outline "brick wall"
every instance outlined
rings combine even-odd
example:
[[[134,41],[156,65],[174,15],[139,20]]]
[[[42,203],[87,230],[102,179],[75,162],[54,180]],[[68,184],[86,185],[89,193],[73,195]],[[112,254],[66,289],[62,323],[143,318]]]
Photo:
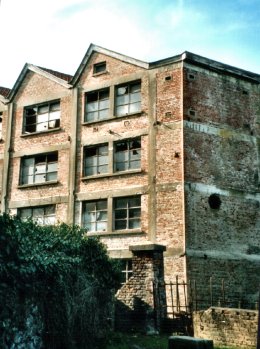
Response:
[[[164,278],[163,261],[163,252],[166,247],[159,245],[138,245],[129,247],[133,254],[132,264],[133,268],[133,273],[131,277],[119,290],[116,295],[117,302],[116,305],[116,329],[125,331],[134,330],[145,332],[149,332],[158,330],[160,326],[159,322],[162,314],[156,313],[155,310],[155,305],[159,298],[162,306],[163,300],[165,305],[165,294],[161,288],[159,296],[154,289],[154,282],[162,282]]]
[[[213,307],[205,311],[201,311],[193,313],[194,332],[194,336],[200,338],[213,340],[215,345],[220,345],[245,348],[255,348],[257,339],[257,328],[258,312],[254,311],[239,309],[217,308]]]

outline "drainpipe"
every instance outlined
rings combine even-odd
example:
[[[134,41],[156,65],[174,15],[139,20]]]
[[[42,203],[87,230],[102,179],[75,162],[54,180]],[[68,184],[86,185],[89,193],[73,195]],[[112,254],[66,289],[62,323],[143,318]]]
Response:
[[[4,150],[3,171],[2,185],[1,206],[1,213],[7,213],[8,211],[7,197],[8,195],[8,182],[10,162],[11,144],[12,118],[13,120],[13,103],[8,104],[8,119],[6,125],[6,130],[5,145]]]
[[[77,148],[77,126],[78,122],[77,118],[78,94],[78,88],[73,88],[72,95],[72,109],[71,126],[70,149],[70,156],[69,163],[70,161],[69,176],[69,200],[68,205],[67,224],[75,224],[75,201],[76,179],[76,168],[77,160],[76,162]]]

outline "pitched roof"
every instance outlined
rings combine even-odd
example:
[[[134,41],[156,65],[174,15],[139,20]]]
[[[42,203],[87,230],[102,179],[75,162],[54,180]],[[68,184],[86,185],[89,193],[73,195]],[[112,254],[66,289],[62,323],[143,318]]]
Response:
[[[78,68],[71,81],[69,82],[73,85],[75,85],[80,77],[90,58],[93,52],[96,52],[101,53],[106,55],[137,66],[141,67],[145,69],[148,69],[149,67],[148,63],[128,56],[107,49],[93,44],[90,44],[90,45]]]
[[[42,67],[38,66],[38,68],[39,68],[59,78],[68,82],[72,79],[73,76],[68,74],[62,73],[57,71]]]
[[[23,68],[11,91],[9,95],[10,102],[13,99],[17,92],[28,71],[31,71],[35,73],[43,76],[48,79],[52,80],[66,88],[70,88],[72,87],[69,83],[72,77],[71,75],[66,74],[49,69],[40,67],[32,64],[26,63]]]
[[[8,98],[7,97],[11,90],[8,88],[0,86],[0,95],[4,97],[4,98]]]

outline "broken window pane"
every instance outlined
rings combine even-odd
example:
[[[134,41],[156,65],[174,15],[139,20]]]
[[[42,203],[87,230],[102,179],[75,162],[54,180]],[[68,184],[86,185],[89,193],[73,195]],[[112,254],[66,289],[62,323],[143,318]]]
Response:
[[[121,86],[117,87],[116,91],[116,95],[115,106],[116,115],[119,116],[135,113],[137,113],[141,111],[141,82],[137,82],[133,83],[130,83],[123,86]]]
[[[46,131],[50,129],[56,128],[60,126],[60,102],[50,102],[42,104],[33,106],[34,107],[26,107],[24,113],[24,126],[23,133],[41,132]],[[54,119],[57,122],[53,122]]]

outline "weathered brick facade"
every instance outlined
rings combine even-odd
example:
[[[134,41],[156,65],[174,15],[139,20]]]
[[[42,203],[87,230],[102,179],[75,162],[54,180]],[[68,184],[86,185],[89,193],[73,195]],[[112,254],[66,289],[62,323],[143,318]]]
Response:
[[[149,64],[96,46],[91,45],[73,77],[27,64],[23,69],[12,90],[0,99],[0,108],[3,130],[0,145],[0,160],[2,191],[1,204],[2,212],[25,214],[23,208],[31,208],[31,213],[37,215],[37,209],[51,206],[55,213],[55,220],[91,226],[87,235],[99,235],[113,258],[128,259],[132,257],[129,246],[148,243],[165,245],[164,262],[164,276],[166,281],[174,280],[177,275],[184,282],[196,279],[198,288],[203,295],[208,278],[225,279],[229,286],[227,296],[232,298],[237,293],[255,302],[260,279],[259,194],[260,177],[259,172],[260,76],[195,55],[188,52],[171,58]],[[59,101],[59,123],[53,128],[51,116],[52,101]],[[119,158],[123,158],[124,170],[115,169]],[[40,108],[47,108],[47,122],[40,114]],[[140,150],[130,150],[134,142],[140,143]],[[43,179],[38,181],[36,171],[44,171]],[[105,118],[96,115],[106,112]],[[103,162],[106,169],[99,170]],[[54,180],[48,180],[47,176],[53,176]],[[125,200],[122,208],[120,198]],[[89,211],[89,202],[94,208]],[[90,164],[92,173],[88,174]],[[99,203],[104,208],[98,209]]]

